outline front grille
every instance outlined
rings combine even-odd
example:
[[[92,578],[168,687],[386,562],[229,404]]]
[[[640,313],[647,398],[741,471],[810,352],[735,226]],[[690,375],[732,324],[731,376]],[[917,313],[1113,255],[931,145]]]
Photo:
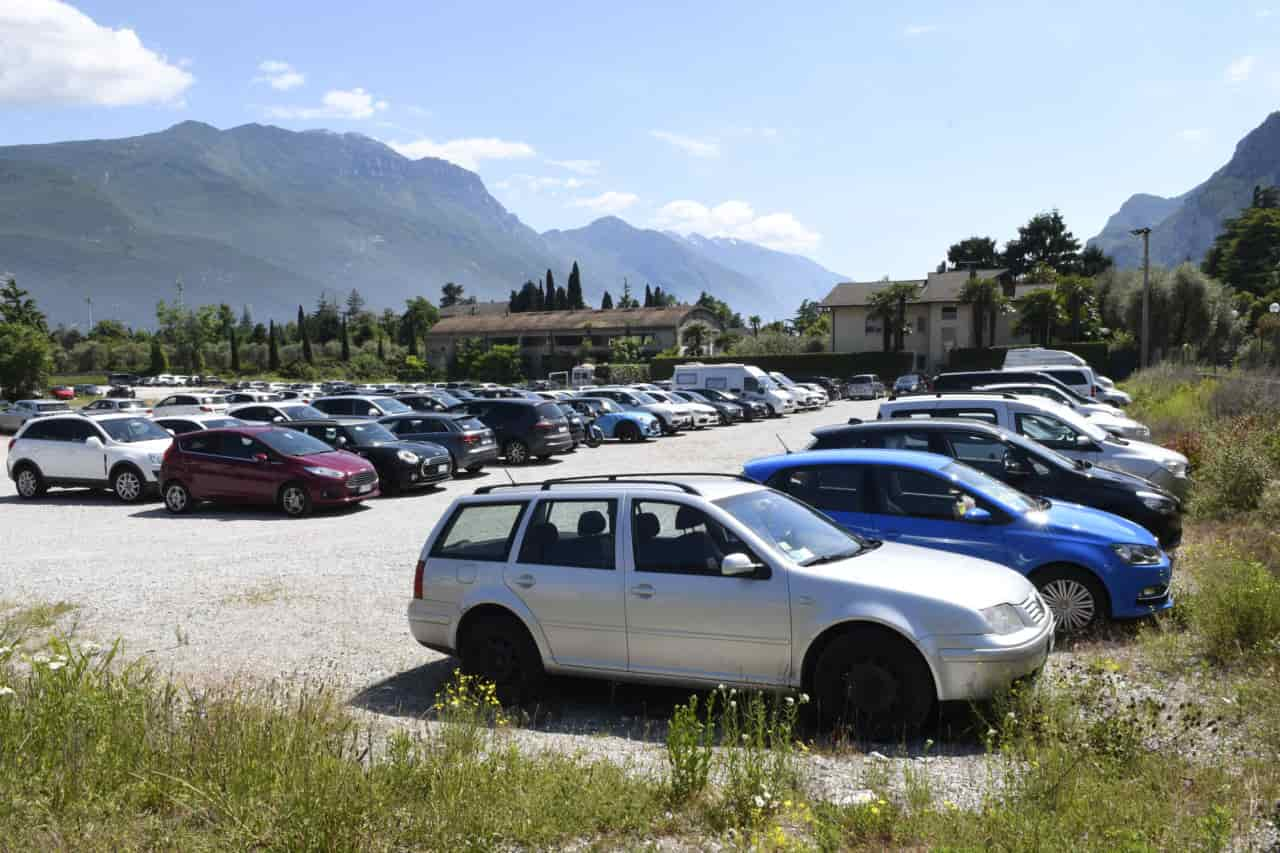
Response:
[[[348,487],[356,488],[374,483],[377,479],[377,475],[375,471],[363,471],[352,475],[348,478],[347,483]]]
[[[1042,601],[1037,593],[1033,591],[1018,607],[1033,623],[1038,625],[1044,621],[1047,611]]]

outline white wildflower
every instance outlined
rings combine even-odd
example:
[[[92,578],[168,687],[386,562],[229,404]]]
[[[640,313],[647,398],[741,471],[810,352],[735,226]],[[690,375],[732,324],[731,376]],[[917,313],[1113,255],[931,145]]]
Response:
[[[785,698],[785,703],[789,706],[794,705],[795,701],[793,697],[789,696]]]
[[[754,803],[758,809],[763,809],[766,803],[765,799],[758,795],[754,797]]]
[[[48,663],[48,669],[51,671],[55,671],[60,669],[65,666],[66,662],[62,660],[53,660]]]
[[[11,687],[7,686],[0,686],[0,697],[4,697],[11,696],[15,694],[15,690]]]

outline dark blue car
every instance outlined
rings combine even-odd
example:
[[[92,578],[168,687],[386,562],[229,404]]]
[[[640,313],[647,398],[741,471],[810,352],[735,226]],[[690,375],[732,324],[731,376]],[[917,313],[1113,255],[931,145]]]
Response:
[[[1027,576],[1038,588],[1064,631],[1080,631],[1105,618],[1134,618],[1170,607],[1171,562],[1150,531],[1117,515],[1071,503],[1032,497],[948,457],[924,452],[884,450],[833,450],[795,453],[748,462],[743,472],[750,478],[801,499],[856,534],[873,539],[885,539],[961,553],[1001,563]]]

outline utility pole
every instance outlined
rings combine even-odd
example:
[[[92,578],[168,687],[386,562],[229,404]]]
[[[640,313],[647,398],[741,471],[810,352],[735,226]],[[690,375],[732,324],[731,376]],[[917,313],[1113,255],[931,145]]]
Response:
[[[1141,356],[1140,365],[1143,369],[1149,366],[1150,294],[1150,276],[1149,239],[1151,230],[1148,226],[1143,228],[1133,229],[1130,233],[1134,236],[1141,236],[1144,244],[1143,261],[1142,327],[1141,334]]]
[[[86,297],[85,301],[87,305],[88,315],[88,332],[91,333],[94,327],[93,316],[93,305],[91,297]]]

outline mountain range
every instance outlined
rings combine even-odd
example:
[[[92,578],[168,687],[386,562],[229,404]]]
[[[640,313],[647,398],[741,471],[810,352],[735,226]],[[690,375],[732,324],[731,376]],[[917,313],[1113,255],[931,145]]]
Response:
[[[619,297],[625,279],[638,292],[651,283],[690,302],[706,289],[740,312],[789,317],[803,298],[820,298],[842,277],[803,257],[740,241],[642,229],[610,216],[582,228],[538,234],[491,196],[478,175],[439,158],[408,159],[377,140],[356,133],[295,132],[256,123],[224,130],[189,120],[157,133],[128,138],[0,147],[0,270],[13,272],[55,322],[80,320],[91,297],[95,315],[143,325],[153,321],[156,301],[178,297],[177,281],[187,304],[249,305],[256,316],[291,317],[298,304],[312,305],[326,289],[336,296],[358,288],[371,307],[396,307],[415,294],[435,298],[442,283],[454,280],[479,299],[499,299],[551,268],[562,281],[573,261],[579,261],[586,297],[595,304],[606,289]]]
[[[1100,248],[1114,259],[1118,266],[1131,268],[1142,264],[1142,242],[1129,233],[1134,228],[1151,227],[1150,252],[1152,265],[1175,266],[1185,261],[1199,264],[1226,220],[1237,215],[1250,204],[1254,187],[1280,185],[1280,112],[1275,112],[1238,143],[1232,158],[1205,181],[1179,196],[1168,198],[1140,193],[1129,198],[1088,244]]]

